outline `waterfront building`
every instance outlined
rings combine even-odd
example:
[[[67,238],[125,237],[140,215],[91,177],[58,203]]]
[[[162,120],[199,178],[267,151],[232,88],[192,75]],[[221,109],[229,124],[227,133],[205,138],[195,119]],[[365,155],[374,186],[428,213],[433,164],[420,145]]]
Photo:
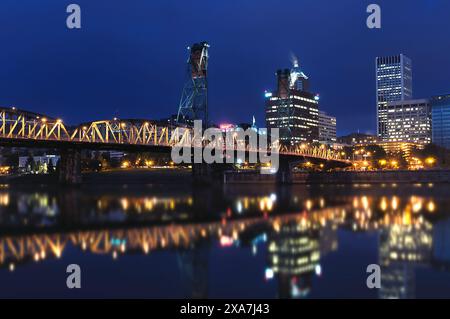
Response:
[[[300,69],[297,63],[292,69],[286,69],[277,71],[277,89],[275,93],[266,92],[266,126],[270,132],[270,128],[279,128],[280,140],[281,144],[290,146],[308,142],[319,142],[319,99],[318,95],[309,92],[309,79]]]
[[[399,156],[403,158],[408,162],[410,162],[412,152],[416,149],[422,149],[424,145],[422,144],[407,142],[380,142],[377,146],[381,146],[389,157],[397,157]]]
[[[34,170],[40,173],[47,173],[49,167],[57,168],[56,167],[60,157],[59,155],[45,155],[41,156],[19,156],[19,171],[30,171]]]
[[[412,99],[413,95],[412,90],[412,62],[408,57],[402,54],[393,56],[379,57],[376,58],[376,88],[377,110],[377,134],[379,138],[386,139],[388,135],[388,103],[392,102],[408,100]]]
[[[431,106],[432,122],[432,143],[437,145],[443,147],[450,149],[450,94],[433,97],[430,102]]]
[[[336,135],[336,117],[328,115],[326,112],[320,111],[319,112],[319,139],[320,143],[328,144],[332,144],[336,143],[337,140]]]
[[[419,99],[417,100],[407,100],[387,103],[383,126],[384,128],[382,139],[385,142],[409,142],[421,144],[427,144],[431,143],[431,131],[432,123],[430,102],[426,99]]]
[[[126,157],[126,153],[122,151],[117,151],[111,150],[113,151],[108,151],[110,159],[113,160],[121,160],[125,155]]]

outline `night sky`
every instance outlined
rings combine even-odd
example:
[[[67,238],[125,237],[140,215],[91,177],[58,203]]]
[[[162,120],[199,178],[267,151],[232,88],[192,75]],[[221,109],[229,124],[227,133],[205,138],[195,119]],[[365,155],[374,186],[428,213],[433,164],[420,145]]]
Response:
[[[321,109],[337,116],[339,134],[357,131],[366,132],[375,131],[375,87],[374,60],[377,55],[406,54],[413,60],[413,83],[414,97],[419,98],[450,92],[450,1],[446,0],[226,0],[219,1],[154,0],[1,0],[0,8],[0,106],[13,106],[62,118],[69,124],[114,117],[158,119],[176,113],[186,74],[187,45],[204,40],[210,42],[209,87],[209,113],[214,122],[250,122],[253,114],[260,126],[264,125],[264,90],[275,88],[275,70],[290,66],[290,52],[295,53],[299,58],[304,71],[311,79],[312,90],[321,95]],[[369,30],[366,26],[366,6],[376,2],[382,6],[382,30]],[[80,4],[82,11],[82,30],[69,30],[66,26],[66,6],[71,3]]]

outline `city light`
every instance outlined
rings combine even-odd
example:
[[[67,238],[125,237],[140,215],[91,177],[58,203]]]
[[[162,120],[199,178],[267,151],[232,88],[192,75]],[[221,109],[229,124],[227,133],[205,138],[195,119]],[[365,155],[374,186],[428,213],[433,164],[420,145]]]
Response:
[[[266,268],[265,272],[265,276],[266,280],[270,280],[274,278],[274,273],[273,269],[269,268]]]
[[[436,206],[434,202],[432,201],[430,201],[427,205],[427,210],[431,213],[435,212],[436,208]]]
[[[233,245],[234,241],[232,237],[226,236],[224,235],[220,237],[220,245],[223,247],[229,247]]]
[[[316,265],[315,267],[315,271],[316,275],[320,277],[322,274],[322,270],[321,265]]]
[[[427,157],[425,161],[426,163],[426,164],[430,165],[434,165],[436,163],[436,159],[432,157],[428,157],[428,159]]]
[[[234,127],[233,124],[223,123],[224,124],[220,124],[219,127],[222,130],[226,130],[230,129]]]

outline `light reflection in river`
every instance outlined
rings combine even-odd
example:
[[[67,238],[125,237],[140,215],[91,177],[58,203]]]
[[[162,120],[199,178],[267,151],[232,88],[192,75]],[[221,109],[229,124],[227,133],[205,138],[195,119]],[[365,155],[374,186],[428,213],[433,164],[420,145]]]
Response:
[[[83,256],[91,255],[110,256],[110,260],[117,262],[128,256],[158,256],[159,252],[171,252],[179,256],[180,274],[189,271],[193,281],[192,289],[186,296],[208,296],[207,281],[194,267],[207,268],[212,262],[207,255],[191,261],[206,246],[213,250],[250,250],[249,256],[235,261],[245,263],[247,258],[254,258],[264,252],[263,273],[259,278],[266,282],[277,281],[276,293],[266,297],[296,298],[321,296],[321,290],[314,285],[334,264],[328,260],[340,252],[352,255],[353,251],[339,245],[342,234],[357,239],[359,235],[377,236],[376,261],[382,268],[382,288],[376,293],[379,298],[416,298],[416,269],[447,269],[450,262],[450,247],[445,241],[450,238],[450,227],[446,210],[448,203],[444,196],[437,196],[428,191],[432,186],[422,187],[419,193],[398,193],[395,187],[369,186],[359,185],[357,191],[338,187],[292,188],[282,190],[264,189],[248,193],[224,190],[195,193],[183,192],[172,195],[128,192],[119,196],[106,192],[92,193],[79,190],[71,192],[45,191],[33,192],[5,189],[0,193],[0,258],[0,277],[16,272],[26,265],[40,264],[69,257],[75,249]],[[0,293],[6,296],[8,287],[1,287]],[[247,275],[241,273],[243,285]],[[358,297],[359,293],[356,289],[353,296]],[[360,289],[366,289],[363,282]],[[449,288],[444,294],[450,295]]]

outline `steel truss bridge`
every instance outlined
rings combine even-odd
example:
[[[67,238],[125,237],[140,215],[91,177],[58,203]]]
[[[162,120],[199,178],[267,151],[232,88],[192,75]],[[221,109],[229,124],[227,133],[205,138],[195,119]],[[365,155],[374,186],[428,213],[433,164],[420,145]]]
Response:
[[[17,109],[13,108],[0,108],[0,145],[57,148],[64,147],[68,148],[105,149],[143,149],[149,151],[168,151],[176,145],[190,146],[195,138],[191,134],[193,130],[186,127],[164,126],[155,121],[138,119],[118,119],[94,121],[73,127],[65,125],[62,120],[35,113]],[[246,152],[264,152],[276,150],[280,155],[298,157],[302,157],[321,160],[338,162],[348,164],[349,162],[341,157],[340,153],[323,146],[299,145],[294,147],[278,146],[269,143],[267,150],[257,149],[250,149],[248,145],[244,146]],[[239,145],[242,141],[235,140],[233,144]],[[203,140],[203,148],[206,141]]]

